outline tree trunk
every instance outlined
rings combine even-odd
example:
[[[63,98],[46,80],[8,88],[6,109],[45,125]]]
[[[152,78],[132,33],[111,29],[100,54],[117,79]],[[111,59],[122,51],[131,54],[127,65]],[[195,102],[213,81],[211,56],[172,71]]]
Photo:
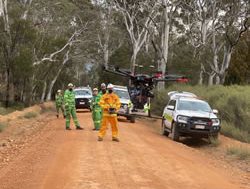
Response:
[[[210,74],[208,80],[208,85],[211,86],[214,84],[214,80],[215,74]]]
[[[40,101],[42,104],[44,102],[46,94],[47,86],[47,82],[45,79],[44,84],[42,95]]]
[[[215,84],[218,85],[221,83],[221,79],[219,75],[217,74],[216,76],[216,80]]]
[[[165,0],[163,0],[164,9],[163,12],[163,20],[164,18],[163,29],[161,38],[162,42],[161,40],[162,55],[163,55],[161,58],[161,65],[162,79],[166,78],[165,77],[166,71],[166,67],[168,59],[169,41],[170,23],[167,7],[167,1]],[[159,89],[164,89],[165,87],[165,83],[164,81],[159,83]]]
[[[49,89],[47,94],[46,101],[50,101],[51,99],[53,88],[62,70],[64,65],[62,65],[59,69],[57,73],[51,82],[49,86]]]
[[[137,74],[135,72],[136,70],[135,69],[137,56],[139,51],[139,47],[138,47],[137,43],[133,45],[133,53],[131,59],[131,74],[133,75]]]
[[[202,70],[200,70],[199,79],[199,83],[198,81],[199,85],[203,85],[203,83],[204,71]]]
[[[70,50],[68,50],[64,56],[63,62],[62,63],[58,70],[57,74],[55,76],[51,82],[49,88],[48,93],[46,99],[47,101],[51,100],[51,97],[54,85],[56,82],[61,72],[64,67],[64,65],[68,62],[69,58],[69,54]]]
[[[220,72],[221,80],[220,79],[220,84],[224,84],[227,71],[229,67],[231,59],[232,51],[232,47],[230,46],[225,46],[224,49],[224,55],[222,64]]]
[[[10,107],[9,106],[9,98],[10,94],[9,96],[10,92],[10,72],[9,68],[7,68],[6,73],[6,82],[7,80],[6,90],[5,105],[6,108]]]

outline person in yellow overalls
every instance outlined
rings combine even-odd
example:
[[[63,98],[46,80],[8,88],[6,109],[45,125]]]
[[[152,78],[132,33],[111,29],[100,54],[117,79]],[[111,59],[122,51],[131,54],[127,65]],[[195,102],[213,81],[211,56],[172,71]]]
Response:
[[[103,111],[103,115],[102,122],[98,137],[98,141],[103,141],[103,137],[105,136],[108,125],[109,124],[111,125],[112,131],[112,140],[118,142],[119,142],[118,135],[118,126],[117,128],[118,123],[117,116],[117,112],[120,108],[121,105],[119,97],[115,94],[113,92],[113,85],[111,84],[110,83],[107,87],[108,91],[107,93],[103,95],[99,103],[99,104]]]

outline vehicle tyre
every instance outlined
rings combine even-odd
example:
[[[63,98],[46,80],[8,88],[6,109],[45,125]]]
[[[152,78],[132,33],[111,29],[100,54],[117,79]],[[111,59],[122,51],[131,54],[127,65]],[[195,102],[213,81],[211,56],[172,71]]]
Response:
[[[173,122],[172,125],[172,130],[171,137],[173,141],[179,141],[180,135],[177,127],[175,122]]]
[[[135,116],[131,116],[129,120],[130,120],[131,123],[135,123]]]
[[[169,132],[165,130],[164,121],[164,119],[162,119],[161,131],[161,135],[168,136],[169,134]]]
[[[148,117],[151,117],[151,112],[152,111],[148,110]]]

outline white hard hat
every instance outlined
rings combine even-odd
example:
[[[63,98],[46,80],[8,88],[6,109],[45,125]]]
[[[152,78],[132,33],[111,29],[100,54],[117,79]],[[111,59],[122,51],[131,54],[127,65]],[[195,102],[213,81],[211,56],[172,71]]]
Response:
[[[101,88],[106,88],[106,84],[104,83],[102,83],[101,86]]]
[[[70,84],[69,82],[68,87],[73,87],[74,86],[71,82]]]
[[[61,90],[57,90],[57,93],[61,93]]]
[[[113,87],[113,84],[109,83],[111,84],[108,84],[107,88],[109,89],[113,89],[114,85]]]
[[[94,88],[93,91],[98,91],[98,88]]]

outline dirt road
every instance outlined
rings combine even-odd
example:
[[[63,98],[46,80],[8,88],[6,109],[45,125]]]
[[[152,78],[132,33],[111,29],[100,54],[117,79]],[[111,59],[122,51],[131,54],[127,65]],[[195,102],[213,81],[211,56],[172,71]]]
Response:
[[[173,142],[169,139],[160,135],[140,120],[135,124],[124,122],[119,122],[120,134],[120,143],[111,142],[110,129],[103,142],[97,142],[97,133],[92,130],[92,123],[90,113],[78,113],[79,121],[85,128],[84,132],[75,130],[69,131],[64,130],[64,119],[52,119],[43,125],[36,135],[32,137],[25,148],[5,166],[0,167],[0,188],[3,189],[178,189],[182,188],[189,189],[233,189],[248,188],[247,181],[249,173],[235,173],[199,151],[193,148],[180,143]]]

